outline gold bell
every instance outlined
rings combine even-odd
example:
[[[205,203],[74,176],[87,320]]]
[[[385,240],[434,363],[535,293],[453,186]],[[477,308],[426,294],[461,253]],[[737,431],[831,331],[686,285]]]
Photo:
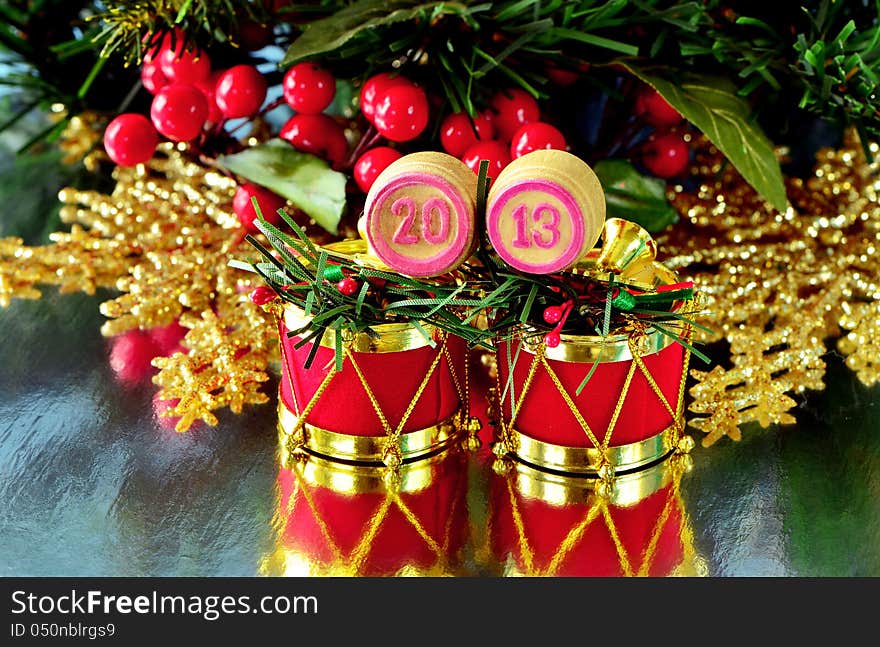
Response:
[[[598,269],[619,274],[623,273],[632,274],[654,261],[656,257],[657,249],[656,243],[647,231],[635,223],[619,218],[609,218],[605,223],[602,238],[602,244],[595,259],[595,264]]]

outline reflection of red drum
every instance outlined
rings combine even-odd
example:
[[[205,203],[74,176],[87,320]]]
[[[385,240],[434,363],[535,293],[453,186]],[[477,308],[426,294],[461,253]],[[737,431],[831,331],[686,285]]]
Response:
[[[376,338],[362,332],[342,342],[345,358],[340,372],[335,369],[335,334],[326,333],[310,368],[304,368],[312,342],[296,348],[299,337],[288,338],[286,332],[300,328],[306,321],[299,310],[288,306],[279,325],[284,362],[279,399],[280,431],[283,447],[290,447],[290,440],[315,452],[337,458],[373,462],[382,460],[387,436],[397,439],[403,461],[437,450],[454,434],[453,420],[462,405],[466,349],[463,340],[425,326],[433,336],[434,348],[419,330],[406,324],[386,324],[374,327]]]
[[[364,575],[368,576],[458,574],[468,531],[466,496],[467,481],[466,457],[460,449],[451,448],[438,455],[401,467],[398,486],[387,486],[382,468],[348,465],[311,457],[279,472],[280,499],[276,526],[279,532],[276,550],[264,560],[261,570],[266,575]]]
[[[513,365],[513,378],[501,404],[501,413],[509,433],[511,450],[523,460],[546,467],[566,471],[595,472],[604,458],[618,471],[641,467],[669,453],[674,447],[680,434],[686,353],[682,346],[655,331],[635,340],[626,335],[612,336],[603,343],[600,337],[561,335],[561,343],[553,348],[545,347],[538,337],[534,343],[527,339],[500,345],[498,356],[499,385],[506,386]],[[578,395],[577,388],[589,373],[598,357],[598,363],[584,390]]]
[[[591,488],[595,480],[551,475],[519,464],[505,476],[493,475],[491,487],[491,521],[489,538],[492,557],[508,575],[557,576],[642,576],[693,575],[700,571],[699,558],[694,554],[690,529],[679,493],[680,461],[688,457],[675,457],[649,469],[616,478],[610,496],[604,498],[596,495]]]

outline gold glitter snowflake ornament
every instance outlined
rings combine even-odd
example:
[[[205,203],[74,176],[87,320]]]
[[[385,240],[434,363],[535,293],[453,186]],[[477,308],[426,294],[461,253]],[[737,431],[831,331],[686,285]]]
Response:
[[[812,177],[807,180],[788,179],[787,188],[792,207],[782,214],[760,199],[715,150],[705,144],[695,172],[702,185],[697,193],[686,193],[678,187],[672,199],[685,219],[660,241],[666,264],[696,281],[706,298],[708,314],[705,324],[730,343],[730,369],[717,366],[710,371],[691,371],[698,382],[691,390],[691,411],[701,416],[690,421],[693,426],[707,433],[702,444],[710,445],[724,435],[739,440],[741,424],[756,422],[763,427],[796,421],[789,411],[797,405],[791,394],[824,389],[826,338],[839,338],[844,330],[850,331],[836,346],[865,385],[877,383],[880,343],[880,262],[877,254],[880,238],[880,208],[877,201],[877,164],[868,164],[855,137],[851,133],[841,151],[822,150]]]
[[[229,268],[228,261],[242,253],[237,219],[231,208],[236,182],[187,158],[182,150],[166,142],[146,166],[115,168],[116,186],[111,194],[65,189],[60,192],[62,221],[72,224],[70,233],[52,233],[50,246],[25,247],[20,239],[0,239],[0,304],[7,305],[12,298],[39,298],[38,284],[59,285],[62,292],[79,291],[94,294],[97,287],[117,288],[121,295],[100,305],[102,313],[111,319],[102,326],[102,334],[112,337],[137,328],[148,329],[178,322],[189,330],[182,343],[188,352],[154,360],[161,370],[153,380],[162,387],[159,398],[180,401],[163,415],[181,417],[175,428],[185,432],[196,419],[215,426],[215,411],[226,406],[239,414],[246,404],[262,404],[269,399],[259,390],[268,378],[267,365],[277,355],[275,333],[267,316],[247,299],[254,275]]]

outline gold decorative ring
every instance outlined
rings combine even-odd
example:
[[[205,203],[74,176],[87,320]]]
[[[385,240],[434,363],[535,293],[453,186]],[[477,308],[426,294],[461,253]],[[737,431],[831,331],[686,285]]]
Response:
[[[633,360],[629,334],[611,335],[603,341],[602,336],[593,336],[561,334],[559,346],[545,348],[544,353],[545,357],[550,360],[591,364],[598,360],[601,363]],[[675,340],[654,330],[633,340],[637,351],[642,357],[656,353],[668,347]],[[541,336],[523,337],[523,350],[531,354],[535,354],[541,341]]]
[[[375,336],[363,331],[353,334],[346,332],[345,344],[353,353],[388,353],[409,351],[430,346],[433,340],[428,338],[420,330],[408,323],[388,323],[372,326]],[[311,320],[301,309],[291,304],[287,304],[284,309],[284,324],[288,331],[300,329],[309,324]],[[327,348],[335,349],[335,331],[327,329],[320,340],[320,345]],[[428,324],[423,324],[423,330],[432,338],[437,328]]]
[[[301,426],[303,438],[303,447],[313,453],[340,460],[381,464],[387,441],[386,436],[359,436],[326,430],[304,422]],[[429,427],[401,434],[399,444],[402,461],[410,461],[431,454],[448,444],[456,435],[455,414],[449,418]],[[298,417],[283,402],[279,402],[279,440],[282,448],[287,447],[287,441],[297,427]]]
[[[595,497],[595,487],[602,481],[582,475],[562,474],[548,472],[524,463],[516,462],[514,477],[518,492],[525,498],[537,499],[558,507],[585,503]],[[670,483],[676,468],[675,457],[673,456],[645,469],[620,475],[615,478],[613,486],[608,492],[608,502],[616,506],[625,507],[638,503],[647,497],[657,492]]]
[[[596,475],[604,462],[602,449],[594,447],[575,447],[558,445],[535,439],[516,430],[508,431],[512,437],[515,457],[541,468],[570,473]],[[609,447],[604,454],[604,459],[611,464],[616,472],[634,470],[649,464],[671,453],[674,449],[675,427],[671,426],[655,436],[629,444]]]
[[[317,455],[307,454],[304,460],[293,467],[303,482],[311,486],[327,488],[338,493],[353,495],[372,493],[386,493],[388,489],[385,466],[344,463],[325,458]],[[442,467],[450,460],[462,460],[461,450],[453,443],[421,460],[403,464],[398,471],[399,480],[395,483],[395,491],[402,494],[418,492],[432,486],[443,473]]]

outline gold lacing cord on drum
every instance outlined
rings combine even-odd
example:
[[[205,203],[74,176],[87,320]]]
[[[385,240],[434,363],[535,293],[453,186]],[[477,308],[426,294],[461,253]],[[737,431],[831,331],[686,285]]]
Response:
[[[505,421],[503,403],[499,403],[501,428],[500,441],[496,454],[502,455],[517,450],[518,438],[513,432],[515,422],[539,367],[543,368],[592,446],[599,449],[603,457],[598,473],[601,478],[611,478],[614,474],[614,467],[608,459],[607,453],[612,441],[613,433],[629,392],[631,383],[637,369],[641,371],[650,387],[672,419],[672,427],[675,434],[673,446],[682,451],[689,451],[693,444],[687,442],[681,422],[684,406],[685,385],[690,354],[690,350],[686,347],[677,397],[677,404],[674,411],[645,364],[639,351],[639,339],[648,333],[642,327],[632,331],[627,341],[633,359],[632,359],[609,423],[601,442],[584,418],[571,396],[546,358],[546,346],[542,340],[536,348],[527,376],[512,413],[510,420]],[[692,329],[688,326],[685,331],[684,340],[689,341]],[[508,365],[508,373],[512,373],[513,367]],[[501,394],[500,382],[497,388]]]
[[[664,506],[655,523],[647,545],[641,556],[641,564],[636,571],[628,553],[620,538],[606,497],[595,494],[591,495],[591,504],[581,520],[574,524],[555,550],[552,558],[544,570],[535,566],[536,556],[529,543],[514,489],[512,476],[506,477],[511,516],[517,533],[517,550],[527,576],[555,576],[566,558],[584,537],[588,529],[601,517],[615,547],[622,575],[629,577],[635,576],[642,577],[648,576],[656,558],[656,553],[660,538],[667,525],[670,514],[676,506],[684,512],[684,507],[680,495],[680,485],[682,470],[676,469]],[[683,515],[681,537],[683,545],[683,561],[696,559],[687,517]]]
[[[279,537],[283,539],[299,494],[317,525],[321,535],[332,555],[333,563],[328,566],[334,576],[343,573],[357,576],[365,573],[365,566],[376,537],[381,529],[382,524],[386,521],[393,506],[398,509],[420,538],[437,558],[437,563],[434,570],[444,573],[449,571],[448,552],[451,540],[452,522],[455,512],[455,508],[463,498],[461,490],[466,481],[459,474],[454,485],[453,506],[444,527],[443,536],[439,541],[431,536],[417,517],[402,499],[398,490],[390,485],[385,488],[383,498],[360,533],[360,540],[347,557],[343,552],[317,507],[302,473],[302,463],[296,463],[292,468],[295,479],[295,486],[287,501],[284,527],[279,530]]]
[[[643,358],[636,352],[635,341],[632,337],[628,340],[633,358],[633,365],[637,365],[644,375],[649,385],[664,407],[672,418],[672,424],[676,434],[676,446],[685,433],[681,421],[681,413],[683,413],[684,397],[684,391],[687,375],[687,369],[690,357],[690,349],[685,346],[684,353],[683,370],[679,385],[676,410],[674,411],[644,363]],[[690,326],[686,331],[685,341],[690,342]]]
[[[470,415],[470,350],[466,351],[464,361],[464,367],[463,386],[459,381],[448,346],[444,344],[443,351],[454,384],[462,406],[459,411],[456,422],[459,431],[463,430],[467,433],[464,443],[467,449],[474,451],[480,447],[479,432],[482,428],[482,424],[479,419]]]
[[[479,430],[479,420],[475,426],[469,415],[469,370],[467,358],[465,358],[464,377],[463,381],[459,379],[448,346],[448,333],[441,331],[436,353],[428,370],[412,397],[402,417],[393,429],[351,350],[351,340],[343,340],[343,349],[344,359],[350,363],[376,414],[386,439],[382,459],[386,466],[395,470],[400,467],[403,459],[400,444],[400,440],[405,426],[441,361],[444,357],[461,404],[456,422],[459,429],[467,429],[469,444],[473,444],[470,440]],[[297,397],[290,368],[283,371],[287,376],[297,418],[296,424],[287,437],[287,450],[291,455],[306,444],[304,428],[309,414],[320,400],[326,390],[339,371],[334,363],[305,407],[301,409]],[[279,322],[281,355],[285,367],[289,367],[287,355],[281,335],[285,334]]]

